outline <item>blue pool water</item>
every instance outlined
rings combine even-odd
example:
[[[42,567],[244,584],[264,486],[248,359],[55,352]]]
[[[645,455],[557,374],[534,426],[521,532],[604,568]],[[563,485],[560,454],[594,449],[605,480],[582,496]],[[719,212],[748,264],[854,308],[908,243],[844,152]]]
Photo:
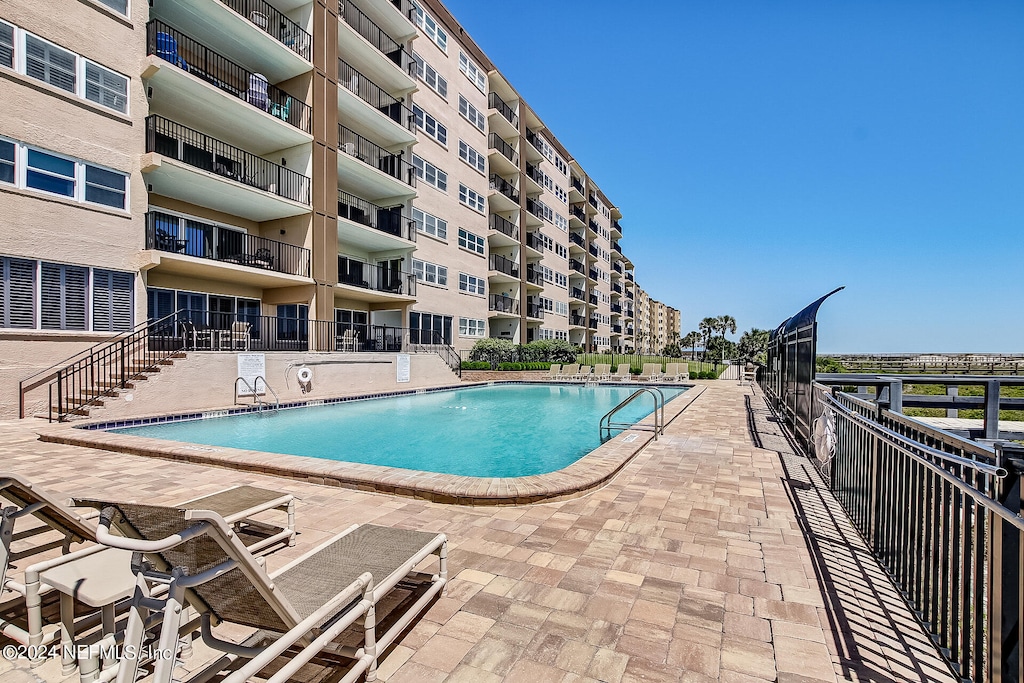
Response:
[[[226,417],[174,422],[110,430],[122,433],[213,446],[220,446],[477,477],[514,477],[548,473],[565,467],[600,445],[598,426],[601,417],[633,392],[637,387],[546,385],[499,385],[283,410],[276,413],[234,415]],[[634,422],[653,412],[653,399],[643,395],[616,416],[616,421]],[[687,388],[683,387],[660,387],[668,402]]]

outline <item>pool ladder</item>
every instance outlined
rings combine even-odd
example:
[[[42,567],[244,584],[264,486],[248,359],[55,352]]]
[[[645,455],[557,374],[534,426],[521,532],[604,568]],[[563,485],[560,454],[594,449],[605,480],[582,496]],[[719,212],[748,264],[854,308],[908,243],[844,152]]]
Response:
[[[259,395],[255,388],[261,381],[265,390],[269,391],[273,395],[275,402],[273,410],[277,411],[280,407],[280,402],[277,394],[267,382],[263,376],[256,376],[251,384],[243,377],[236,377],[234,388],[235,394],[235,402],[237,405],[239,397],[238,390],[240,381],[250,392],[254,399],[254,404],[258,405],[258,412],[262,413],[265,409],[269,407],[265,401]]]
[[[653,431],[655,440],[657,440],[659,434],[663,434],[665,421],[664,416],[664,410],[665,400],[663,392],[659,389],[654,387],[644,387],[639,389],[603,416],[599,424],[599,436],[602,443],[611,437],[611,430],[623,430],[630,429],[648,431]],[[613,416],[622,409],[644,394],[650,394],[654,400],[655,408],[653,413],[654,419],[654,425],[644,425],[637,423],[612,422]]]

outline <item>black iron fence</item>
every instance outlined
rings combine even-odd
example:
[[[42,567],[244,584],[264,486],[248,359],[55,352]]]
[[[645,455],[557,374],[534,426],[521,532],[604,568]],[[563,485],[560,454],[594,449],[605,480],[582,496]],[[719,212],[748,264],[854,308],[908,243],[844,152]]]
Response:
[[[393,153],[388,151],[339,123],[339,150],[378,170],[411,186],[415,186],[415,169],[409,162],[405,161],[401,152]]]
[[[511,106],[509,105],[497,95],[497,93],[491,92],[488,97],[489,107],[496,110],[518,130],[519,122],[518,116],[514,112]]]
[[[585,212],[580,205],[572,205],[570,208],[570,212],[571,216],[577,218],[581,222],[586,223],[586,217]]]
[[[224,4],[287,47],[300,56],[307,60],[311,60],[311,49],[312,43],[310,34],[303,29],[281,12],[263,0],[219,0]]]
[[[585,195],[586,193],[582,181],[575,177],[571,177],[571,187],[579,192],[580,195]]]
[[[538,232],[527,232],[525,238],[525,245],[539,252],[545,252],[545,247]]]
[[[202,133],[160,116],[152,115],[146,118],[146,152],[154,152],[240,183],[269,192],[278,196],[305,204],[310,204],[310,178]]]
[[[569,265],[570,269],[577,272],[581,274],[585,274],[585,268],[583,264],[579,261],[574,259],[569,259]]]
[[[381,292],[411,296],[416,296],[416,279],[414,275],[383,264],[373,264],[342,256],[338,256],[338,283]]]
[[[230,263],[288,274],[310,277],[310,251],[305,248],[249,234],[240,230],[221,227],[156,211],[147,212],[146,248],[200,258]]]
[[[519,193],[511,182],[495,174],[491,174],[489,178],[489,185],[490,189],[495,190],[506,196],[515,203],[518,204],[519,200]]]
[[[339,59],[339,84],[379,111],[387,117],[411,131],[416,130],[413,111],[400,100],[394,97],[343,60]]]
[[[307,133],[311,132],[311,108],[299,98],[295,98],[268,82],[265,76],[248,70],[177,30],[162,22],[154,19],[147,24],[147,54],[155,55],[209,83],[214,87],[274,116]]]
[[[570,242],[586,249],[586,242],[584,237],[578,233],[570,232],[569,237]]]
[[[338,213],[339,217],[382,232],[411,241],[416,241],[415,222],[403,216],[402,212],[403,206],[387,207],[382,207],[368,201],[339,190],[338,195]]]
[[[519,241],[519,228],[511,221],[495,214],[489,214],[489,228],[500,232],[510,237],[515,240]]]
[[[503,273],[515,278],[519,278],[519,266],[515,261],[498,254],[489,254],[489,270]]]
[[[346,23],[401,69],[411,74],[414,62],[411,55],[396,41],[361,11],[349,0],[339,1],[339,13]]]
[[[488,310],[503,313],[519,316],[520,312],[520,300],[504,295],[492,294],[488,296]]]
[[[519,155],[511,145],[495,133],[491,132],[488,137],[488,143],[489,149],[494,149],[498,151],[512,163],[517,166],[519,162]]]

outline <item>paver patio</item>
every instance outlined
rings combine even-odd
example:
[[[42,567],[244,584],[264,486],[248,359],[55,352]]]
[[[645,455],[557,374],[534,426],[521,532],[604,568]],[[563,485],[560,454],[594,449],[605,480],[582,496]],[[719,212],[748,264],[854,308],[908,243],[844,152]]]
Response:
[[[442,681],[608,681],[951,681],[955,680],[883,571],[873,559],[807,460],[793,453],[756,389],[713,380],[704,393],[605,487],[574,500],[518,506],[472,508],[316,485],[235,471],[36,441],[31,422],[0,424],[0,469],[11,469],[58,493],[90,493],[168,503],[244,482],[298,494],[298,546],[270,555],[268,565],[274,569],[349,524],[366,522],[445,532],[450,539],[449,589],[382,660],[379,677],[392,683]],[[25,662],[0,661],[0,681],[60,681],[58,661],[30,671]],[[188,668],[200,664],[205,651],[197,646]]]

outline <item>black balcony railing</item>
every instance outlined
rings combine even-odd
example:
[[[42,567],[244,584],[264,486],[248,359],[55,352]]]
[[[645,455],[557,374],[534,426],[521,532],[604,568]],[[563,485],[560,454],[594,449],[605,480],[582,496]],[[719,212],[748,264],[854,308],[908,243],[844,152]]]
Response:
[[[581,221],[585,223],[587,219],[584,211],[582,207],[578,205],[574,205],[570,207],[570,211],[571,215],[575,217]]]
[[[526,206],[527,211],[538,218],[544,220],[544,212],[538,202],[532,198],[527,197]]]
[[[598,320],[595,318],[591,318],[589,319],[588,328],[596,330],[598,327]]]
[[[339,151],[347,154],[378,170],[411,186],[415,186],[415,168],[408,162],[404,160],[401,152],[393,153],[386,150],[344,126],[339,124]]]
[[[491,92],[488,99],[489,107],[496,110],[518,130],[519,124],[518,116],[514,112],[511,106],[504,102],[496,93]]]
[[[489,270],[500,272],[515,278],[519,278],[519,266],[512,260],[497,254],[489,254]]]
[[[595,293],[590,293],[588,299],[590,304],[596,306],[598,305],[599,299],[598,295]]]
[[[585,268],[583,264],[579,261],[575,259],[569,259],[569,265],[570,269],[579,273],[585,274]]]
[[[570,289],[570,297],[577,300],[584,301],[586,298],[586,294],[585,290],[578,288],[574,287]]]
[[[611,246],[613,251],[621,254],[622,252],[621,248],[618,242],[616,241],[612,241]]]
[[[147,25],[147,54],[154,55],[188,72],[222,91],[272,115],[305,132],[311,132],[311,108],[300,99],[291,96],[268,82],[264,76],[250,71],[158,20],[152,20]]]
[[[411,21],[413,20],[413,15],[414,9],[411,0],[390,0],[392,5],[402,14]]]
[[[598,280],[598,273],[596,269],[589,269],[588,273],[588,277],[593,280]]]
[[[388,207],[381,207],[368,201],[344,192],[338,191],[338,213],[339,219],[345,219],[391,235],[412,241],[416,241],[416,231],[414,227],[414,222],[402,216],[402,206]]]
[[[576,314],[570,314],[570,324],[574,326],[586,326],[586,317]]]
[[[310,205],[310,181],[308,177],[175,122],[159,116],[152,115],[146,118],[146,151],[157,153],[248,186],[260,189],[281,197]]]
[[[530,318],[535,318],[539,319],[544,317],[544,309],[540,305],[536,303],[532,303],[528,302],[526,306],[526,316]]]
[[[492,294],[488,298],[488,310],[515,315],[520,315],[520,301],[509,296]]]
[[[544,243],[542,242],[538,233],[532,232],[526,234],[526,245],[531,248],[539,252],[543,252],[545,250]]]
[[[588,222],[589,229],[596,233],[599,233],[599,225],[595,220],[591,219]]]
[[[592,193],[588,195],[588,203],[593,207],[596,209],[598,205],[597,200],[597,196]]]
[[[612,283],[611,288],[612,291],[616,293],[621,294],[623,293],[623,289],[621,285],[620,284],[616,282],[617,283]]]
[[[588,248],[589,253],[594,257],[598,257],[599,256],[599,252],[598,247],[594,244],[590,244]]]
[[[501,232],[515,240],[519,241],[519,228],[512,222],[496,214],[489,214],[489,228]]]
[[[621,314],[622,310],[622,305],[615,303],[610,304],[610,309],[613,314]]]
[[[506,196],[515,203],[518,204],[520,198],[519,193],[511,183],[503,178],[495,174],[490,174],[490,189],[495,190]]]
[[[539,185],[544,186],[544,174],[538,167],[530,163],[526,163],[526,174]]]
[[[571,177],[571,184],[572,188],[576,189],[581,195],[586,195],[582,181],[575,177]]]
[[[415,123],[412,110],[400,100],[395,98],[344,61],[339,59],[339,84],[379,111],[385,116],[410,130],[415,130]]]
[[[543,144],[539,135],[535,132],[527,129],[525,137],[532,146],[539,152],[541,152],[543,148]]]
[[[238,230],[226,228],[151,210],[147,215],[146,248],[200,258],[306,277],[310,277],[310,251],[302,247],[268,239]]]
[[[310,34],[278,10],[263,0],[220,0],[224,4],[306,60],[311,60],[311,52],[312,42]]]
[[[412,57],[401,44],[397,42],[353,4],[350,0],[343,0],[339,5],[339,13],[346,23],[401,69],[411,74],[413,65]]]
[[[623,329],[621,324],[613,324],[611,327],[613,333],[620,334],[621,334]]]
[[[585,240],[583,236],[576,233],[569,233],[570,242],[586,249],[586,244]]]
[[[612,228],[620,233],[622,232],[622,230],[620,224],[618,220],[613,220],[612,223]]]
[[[532,265],[528,265],[526,272],[526,281],[539,286],[543,286],[543,276],[539,269],[535,269]]]
[[[411,296],[416,296],[416,277],[412,274],[401,271],[383,264],[372,264],[342,256],[338,256],[338,283],[376,291]]]
[[[519,161],[519,156],[512,146],[495,133],[489,133],[488,144],[490,149],[495,149],[504,156],[512,163],[518,167]]]
[[[633,273],[629,272],[625,272],[625,276],[628,281],[632,282],[634,281],[634,277]]]
[[[615,262],[612,265],[612,269],[620,274],[623,273],[623,267],[621,263]]]
[[[626,297],[631,300],[635,299],[634,298],[634,295],[632,291],[626,291]]]

